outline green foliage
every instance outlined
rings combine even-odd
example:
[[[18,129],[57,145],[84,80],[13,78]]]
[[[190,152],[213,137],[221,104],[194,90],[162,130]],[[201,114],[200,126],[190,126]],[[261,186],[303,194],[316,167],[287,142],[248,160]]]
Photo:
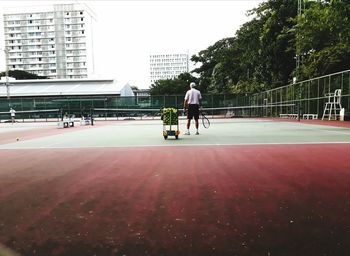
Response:
[[[349,1],[332,0],[334,1],[312,2],[308,7],[300,18],[297,27],[298,31],[296,43],[301,55],[301,67],[299,71],[302,78],[306,78],[341,71],[350,68],[350,28],[349,24],[350,14],[350,5]]]
[[[297,13],[297,1],[283,0],[271,1],[261,4],[257,11],[258,15],[263,23],[263,28],[260,35],[260,61],[263,68],[267,71],[261,77],[259,81],[265,84],[270,88],[274,88],[285,84],[292,80],[291,74],[295,67],[295,47],[291,47],[290,42],[294,37],[293,30],[295,23],[293,20]]]
[[[16,79],[17,80],[35,79],[47,79],[47,77],[45,76],[39,76],[35,74],[30,73],[25,71],[19,70],[10,70],[8,73],[10,77],[12,77]],[[6,76],[6,72],[1,72],[0,75],[0,77]]]
[[[188,73],[181,73],[177,78],[173,79],[159,80],[154,83],[156,84],[152,84],[150,88],[150,95],[184,95],[189,88],[190,83],[194,81],[197,85],[198,83],[198,79]],[[198,89],[200,90],[202,89],[199,85]]]
[[[296,11],[296,2],[288,0],[271,1],[260,4],[258,8],[250,11],[249,15],[255,16],[252,20],[242,25],[236,33],[235,37],[223,39],[213,45],[193,56],[191,60],[202,65],[194,71],[201,75],[200,82],[205,83],[211,83],[208,86],[210,92],[218,93],[235,92],[240,92],[245,88],[247,92],[279,86],[291,80],[291,74],[295,65],[295,49],[289,43],[293,36],[290,31],[295,24],[291,18],[295,17]],[[253,86],[247,87],[248,83]]]
[[[129,87],[134,91],[140,90],[139,89],[137,86],[133,85]]]
[[[230,69],[234,67],[235,63],[233,57],[232,59],[234,48],[232,47],[234,44],[234,38],[226,38],[217,42],[212,46],[208,47],[206,50],[200,51],[198,55],[192,56],[191,60],[196,63],[202,63],[202,66],[191,71],[200,74],[199,84],[204,93],[206,91],[214,93],[226,92],[229,90],[228,85],[230,80],[232,80],[231,74],[232,73]]]
[[[291,83],[293,77],[297,76],[299,80],[341,71],[350,68],[350,1],[344,0],[303,1],[303,11],[301,16],[297,16],[298,10],[298,0],[269,0],[262,3],[256,8],[247,12],[253,19],[243,24],[233,37],[220,40],[213,45],[193,56],[191,60],[200,65],[193,72],[200,74],[199,82],[212,93],[251,93],[274,88]],[[300,69],[296,70],[296,58],[297,54],[301,59]]]
[[[265,85],[254,80],[239,80],[235,86],[232,86],[231,93],[236,94],[243,94],[260,92],[266,90]]]

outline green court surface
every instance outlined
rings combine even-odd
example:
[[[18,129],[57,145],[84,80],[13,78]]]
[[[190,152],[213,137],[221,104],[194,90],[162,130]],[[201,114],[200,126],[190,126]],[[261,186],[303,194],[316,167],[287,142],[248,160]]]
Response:
[[[133,147],[156,146],[176,146],[211,145],[234,145],[277,144],[350,143],[350,129],[316,124],[310,124],[303,122],[288,122],[267,120],[249,119],[215,119],[211,121],[210,129],[206,129],[200,126],[200,135],[194,135],[195,131],[193,122],[191,125],[191,135],[184,135],[185,127],[185,123],[182,119],[179,126],[181,133],[178,140],[171,136],[166,140],[162,136],[163,126],[161,120],[143,121],[124,121],[96,122],[95,126],[74,127],[66,129],[58,129],[55,124],[44,124],[45,129],[52,129],[58,132],[49,135],[40,136],[40,132],[36,138],[27,139],[23,139],[18,134],[19,140],[0,145],[0,149],[67,148],[112,147]],[[14,129],[25,132],[30,129],[34,129],[35,124],[31,125],[21,124],[16,124],[12,126],[7,125],[6,131]]]

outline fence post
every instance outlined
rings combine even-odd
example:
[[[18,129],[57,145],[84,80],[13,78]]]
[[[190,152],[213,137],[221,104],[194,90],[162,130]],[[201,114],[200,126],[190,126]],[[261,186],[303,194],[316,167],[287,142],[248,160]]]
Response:
[[[212,107],[212,118],[214,118],[214,112],[213,108],[214,104],[213,100],[214,98],[212,93],[211,96],[211,101],[212,105],[211,103]]]

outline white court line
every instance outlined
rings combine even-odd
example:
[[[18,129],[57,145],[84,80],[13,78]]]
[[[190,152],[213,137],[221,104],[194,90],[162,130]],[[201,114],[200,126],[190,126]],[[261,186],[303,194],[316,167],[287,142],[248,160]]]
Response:
[[[0,150],[15,150],[22,149],[20,150],[51,149],[75,149],[106,148],[138,148],[161,147],[189,147],[194,146],[192,147],[211,146],[253,146],[258,145],[256,146],[271,145],[320,145],[325,144],[323,145],[338,144],[350,144],[350,140],[349,142],[292,142],[280,143],[276,142],[266,143],[243,143],[221,144],[217,143],[209,144],[195,144],[161,145],[127,145],[105,146],[73,146],[65,147],[67,146],[57,147],[44,146],[34,147],[0,147]]]

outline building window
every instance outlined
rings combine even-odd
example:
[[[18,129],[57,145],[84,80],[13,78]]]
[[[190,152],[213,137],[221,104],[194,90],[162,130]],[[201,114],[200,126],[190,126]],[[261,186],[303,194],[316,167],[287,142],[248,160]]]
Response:
[[[81,21],[83,21],[83,18],[81,18]]]
[[[83,33],[81,34],[84,34],[84,30],[80,31]]]

